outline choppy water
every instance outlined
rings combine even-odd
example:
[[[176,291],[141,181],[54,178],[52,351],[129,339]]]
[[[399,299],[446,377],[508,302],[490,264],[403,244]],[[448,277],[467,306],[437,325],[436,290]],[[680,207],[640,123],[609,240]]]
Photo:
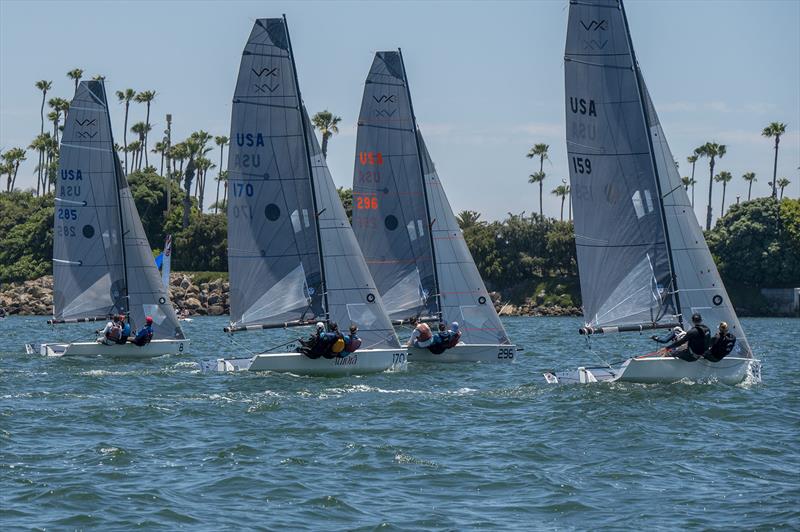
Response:
[[[0,322],[0,525],[5,529],[285,529],[551,529],[626,528],[765,529],[800,526],[800,366],[797,343],[800,320],[743,319],[753,348],[764,361],[763,382],[732,387],[717,384],[546,386],[540,370],[597,362],[575,331],[580,321],[567,318],[516,318],[504,320],[513,339],[527,349],[515,365],[409,366],[408,372],[344,378],[200,374],[196,369],[196,359],[245,352],[219,333],[225,318],[200,318],[185,327],[193,340],[193,352],[185,356],[135,362],[42,359],[24,355],[23,342],[74,338],[92,327],[42,328],[43,318],[11,318]],[[619,350],[650,347],[647,342],[631,336],[593,342],[601,357],[617,358]],[[282,332],[245,334],[235,340],[254,349],[280,342]]]

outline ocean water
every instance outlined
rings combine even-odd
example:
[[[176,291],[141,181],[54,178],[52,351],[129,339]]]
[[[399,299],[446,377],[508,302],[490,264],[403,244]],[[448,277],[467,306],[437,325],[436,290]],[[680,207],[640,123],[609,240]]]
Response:
[[[29,529],[171,530],[294,529],[323,530],[606,529],[800,529],[800,359],[797,346],[800,319],[743,319],[743,324],[756,353],[763,361],[762,382],[731,386],[716,384],[548,386],[541,377],[542,370],[568,368],[648,350],[652,343],[638,335],[593,340],[590,352],[574,318],[506,318],[509,336],[525,348],[514,365],[410,365],[407,372],[340,378],[314,378],[280,375],[199,373],[196,360],[271,346],[298,332],[243,333],[231,339],[220,332],[226,318],[199,318],[185,326],[193,342],[190,354],[141,362],[48,359],[24,354],[24,342],[85,338],[93,325],[50,329],[41,318],[13,317],[0,322],[0,526],[4,530]]]

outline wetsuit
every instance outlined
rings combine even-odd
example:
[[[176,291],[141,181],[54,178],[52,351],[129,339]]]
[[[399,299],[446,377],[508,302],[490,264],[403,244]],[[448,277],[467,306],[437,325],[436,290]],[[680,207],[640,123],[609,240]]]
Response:
[[[696,324],[680,339],[667,346],[667,349],[673,349],[686,344],[688,345],[688,350],[679,350],[674,352],[673,356],[688,361],[695,361],[704,354],[710,342],[710,330],[703,324]]]
[[[737,339],[731,333],[727,332],[723,334],[718,332],[713,338],[712,345],[704,354],[704,358],[712,362],[718,362],[733,351]]]

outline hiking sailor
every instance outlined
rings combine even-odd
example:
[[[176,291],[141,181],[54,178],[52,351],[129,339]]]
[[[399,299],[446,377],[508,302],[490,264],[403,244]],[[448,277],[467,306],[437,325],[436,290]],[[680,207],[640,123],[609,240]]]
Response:
[[[139,330],[131,342],[138,346],[142,347],[147,344],[152,340],[153,336],[153,330],[152,326],[153,322],[153,318],[148,315],[145,319],[146,325]]]
[[[712,339],[711,347],[704,353],[703,357],[711,362],[718,362],[732,352],[735,346],[736,340],[735,336],[728,331],[728,324],[724,321],[719,324],[718,332]]]
[[[686,334],[682,327],[676,325],[668,334],[662,337],[655,335],[651,336],[651,340],[664,344],[670,343],[677,340],[681,340]]]
[[[340,357],[345,357],[355,352],[361,345],[361,339],[357,335],[358,328],[355,324],[351,324],[349,328],[349,334],[344,336],[344,348],[339,354]]]
[[[417,325],[408,341],[408,347],[428,348],[434,341],[432,332],[427,324],[423,322]]]
[[[322,343],[325,348],[321,355],[326,358],[338,358],[345,348],[345,342],[344,335],[339,331],[337,322],[330,322],[329,324],[330,332],[321,335]]]
[[[116,341],[117,344],[124,344],[128,341],[131,334],[131,327],[129,319],[124,315],[120,315],[120,324],[122,328],[120,336]]]
[[[442,354],[444,351],[457,345],[460,340],[461,334],[459,330],[459,326],[457,322],[453,322],[450,330],[447,329],[445,323],[441,322],[439,324],[439,331],[433,335],[433,343],[427,348],[434,354]]]
[[[694,313],[691,318],[693,326],[683,337],[674,341],[665,348],[667,351],[665,354],[688,361],[693,362],[700,358],[704,354],[711,343],[711,337],[709,328],[702,323],[702,316],[698,313]],[[688,346],[683,349],[677,349],[685,344]]]

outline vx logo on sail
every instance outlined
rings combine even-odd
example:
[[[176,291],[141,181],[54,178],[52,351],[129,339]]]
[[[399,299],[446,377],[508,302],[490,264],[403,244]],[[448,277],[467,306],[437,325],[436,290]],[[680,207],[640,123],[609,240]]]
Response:
[[[87,131],[82,132],[78,131],[80,132],[76,132],[76,136],[80,138],[94,138],[97,134],[98,132],[96,131],[92,133],[86,132]]]
[[[279,86],[279,84],[277,84],[273,87],[266,83],[260,85],[258,84],[254,84],[255,92],[261,92],[265,93],[268,91],[271,93],[275,91]]]
[[[96,119],[85,119],[81,121],[82,120],[75,119],[75,123],[80,126],[86,127],[89,126],[96,125]]]
[[[584,40],[583,42],[585,50],[601,50],[605,48],[608,42],[608,40],[601,41],[592,39],[593,40]]]
[[[378,117],[389,117],[393,116],[396,112],[398,110],[394,109],[390,111],[386,110],[376,109],[375,112],[375,116]]]
[[[396,95],[391,94],[393,95],[382,95],[378,97],[374,95],[372,96],[374,100],[378,103],[396,103]]]
[[[582,20],[580,22],[583,27],[586,31],[598,31],[602,30],[604,31],[608,29],[607,20],[604,19],[599,21],[595,20],[590,21],[588,24]]]
[[[261,77],[265,75],[270,76],[277,76],[278,68],[279,67],[275,67],[271,69],[267,67],[257,70],[255,68],[251,68],[252,72],[259,77]]]

